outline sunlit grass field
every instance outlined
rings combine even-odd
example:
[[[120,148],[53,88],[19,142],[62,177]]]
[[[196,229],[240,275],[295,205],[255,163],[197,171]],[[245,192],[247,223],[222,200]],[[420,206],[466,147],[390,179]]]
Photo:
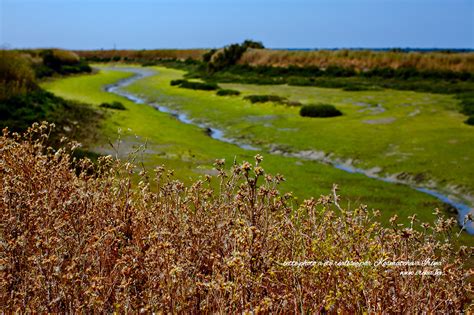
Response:
[[[465,116],[458,112],[458,101],[450,95],[434,94],[392,90],[351,92],[335,89],[273,85],[269,86],[234,84],[220,84],[224,88],[234,89],[242,92],[242,96],[220,97],[211,92],[188,90],[169,85],[169,81],[180,77],[185,73],[175,70],[158,68],[159,75],[144,79],[128,87],[128,91],[149,97],[151,101],[156,101],[189,113],[191,117],[207,121],[226,129],[233,137],[242,138],[266,148],[278,147],[285,151],[318,150],[333,154],[341,159],[350,159],[358,166],[365,169],[376,167],[380,168],[382,173],[392,174],[404,172],[425,181],[433,180],[443,185],[458,185],[467,193],[474,192],[474,169],[472,165],[474,154],[474,127],[464,124]],[[254,104],[243,100],[244,95],[267,94],[283,96],[303,104],[320,103],[334,104],[343,112],[344,116],[328,119],[303,118],[298,115],[299,107],[292,107],[270,103]]]

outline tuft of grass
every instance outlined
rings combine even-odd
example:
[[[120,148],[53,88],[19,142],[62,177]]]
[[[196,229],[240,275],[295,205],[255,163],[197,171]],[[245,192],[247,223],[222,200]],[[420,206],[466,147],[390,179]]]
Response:
[[[99,105],[100,107],[105,108],[119,110],[126,110],[126,108],[122,103],[117,101],[112,101],[114,102],[108,103],[105,102]]]
[[[218,84],[212,83],[199,82],[183,80],[179,85],[180,88],[183,88],[197,90],[203,90],[207,91],[218,90],[219,88]]]
[[[277,190],[284,177],[266,173],[262,166],[262,157],[257,154],[252,162],[234,163],[230,170],[225,167],[225,161],[217,160],[215,164],[216,177],[209,176],[187,185],[174,178],[171,172],[159,166],[152,172],[141,170],[132,163],[134,156],[123,162],[109,156],[98,157],[96,165],[87,158],[71,162],[71,155],[77,147],[77,143],[67,143],[56,153],[43,144],[50,129],[47,124],[34,124],[24,135],[11,134],[5,129],[0,137],[2,160],[0,167],[0,194],[8,197],[0,199],[2,266],[2,283],[0,290],[3,310],[7,312],[26,312],[33,309],[38,312],[71,313],[76,311],[110,313],[161,311],[165,313],[234,312],[289,313],[297,309],[305,314],[313,311],[353,313],[373,312],[448,313],[463,312],[469,300],[469,285],[463,265],[471,252],[465,247],[454,249],[456,219],[443,217],[438,211],[434,222],[420,222],[414,215],[409,225],[401,225],[397,216],[392,217],[390,228],[383,227],[377,220],[380,211],[370,211],[364,206],[349,210],[340,207],[336,186],[331,194],[305,200],[296,208],[291,194],[282,194]],[[406,266],[403,262],[422,263],[434,262],[429,266]],[[437,276],[418,276],[421,271],[441,274]],[[412,272],[416,274],[404,276],[401,272]],[[382,265],[393,262],[402,266]],[[349,262],[356,265],[336,265]]]
[[[185,82],[187,80],[182,79],[179,79],[175,80],[171,80],[170,83],[171,86],[178,86]]]
[[[221,96],[236,96],[240,95],[240,92],[236,90],[228,89],[219,89],[216,94],[216,95]]]
[[[300,110],[300,115],[304,117],[318,117],[322,118],[333,117],[341,116],[342,112],[335,107],[334,105],[328,104],[314,104],[316,105],[310,104],[312,105],[304,105]]]
[[[279,96],[275,95],[247,95],[249,96],[245,96],[244,99],[249,101],[252,103],[263,103],[270,102],[279,103],[283,103],[287,101],[288,100],[284,97]]]
[[[175,80],[171,80],[170,83],[171,86],[178,86],[182,88],[197,90],[204,90],[208,91],[215,90],[221,89],[220,88],[217,84],[213,83],[202,82],[190,81],[183,79],[177,79]]]

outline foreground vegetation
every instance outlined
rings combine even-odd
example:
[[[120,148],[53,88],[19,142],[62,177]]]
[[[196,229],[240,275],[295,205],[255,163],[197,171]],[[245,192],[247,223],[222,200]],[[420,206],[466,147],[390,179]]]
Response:
[[[43,144],[50,127],[44,125],[35,125],[23,136],[11,134],[5,129],[0,139],[0,195],[2,269],[0,300],[4,311],[27,312],[220,312],[370,312],[461,312],[467,310],[471,286],[462,265],[469,253],[467,248],[453,249],[451,241],[456,220],[443,218],[438,211],[434,223],[421,223],[414,215],[405,226],[392,217],[391,227],[383,228],[377,220],[378,213],[363,207],[346,210],[340,207],[336,187],[331,195],[305,201],[297,208],[293,208],[291,196],[277,192],[283,177],[267,174],[261,166],[262,157],[257,155],[253,163],[233,164],[229,172],[222,161],[216,161],[217,176],[187,185],[173,178],[172,173],[159,166],[153,173],[133,165],[133,155],[127,163],[108,156],[100,158],[97,165],[85,160],[71,161],[70,151],[77,146],[71,142],[56,152]],[[320,265],[297,267],[286,263],[292,261],[372,263],[369,265]],[[435,262],[425,267],[374,265],[381,262]],[[439,275],[403,276],[402,272],[431,272]],[[140,180],[137,184],[132,178],[137,172]]]
[[[25,135],[11,134],[6,128],[0,140],[1,252],[0,302],[5,311],[74,312],[126,312],[147,311],[180,312],[312,312],[458,312],[467,309],[472,288],[467,265],[471,249],[459,245],[473,241],[456,227],[454,216],[443,218],[442,202],[404,186],[390,184],[340,170],[319,162],[329,158],[346,167],[362,167],[374,174],[388,174],[420,184],[431,182],[467,199],[472,191],[472,133],[462,114],[470,113],[472,104],[469,92],[457,96],[383,90],[377,87],[346,86],[345,91],[302,86],[230,84],[183,79],[185,72],[158,67],[149,70],[160,74],[142,78],[125,90],[144,99],[144,105],[105,91],[103,87],[131,76],[130,69],[103,70],[94,75],[78,76],[37,83],[46,65],[52,76],[77,73],[85,63],[74,54],[61,51],[43,51],[37,54],[9,55],[11,63],[1,63],[0,124],[23,131],[31,122],[48,118],[60,125],[52,131],[47,124],[35,125]],[[173,64],[199,72],[214,78],[239,69],[235,56],[245,52],[240,45],[211,53],[207,62],[217,62],[211,70],[194,61]],[[373,266],[378,261],[427,261],[440,261],[440,266],[429,268]],[[288,261],[372,262],[369,266],[318,265],[294,267]],[[280,175],[271,176],[261,168],[262,157],[234,143],[254,144],[267,153],[264,164],[269,173],[285,172],[287,181]],[[83,155],[86,149],[102,155],[96,163],[72,157]],[[233,143],[212,139],[213,130],[207,126],[219,127]],[[340,110],[344,115],[332,118],[300,117],[300,111],[316,117]],[[86,143],[83,149],[76,143],[64,144],[61,139],[66,134]],[[182,113],[194,124],[184,124],[168,114]],[[216,170],[209,166],[216,157],[234,162],[229,171],[222,160],[216,161]],[[330,197],[325,195],[334,183],[342,184],[341,199],[335,187]],[[457,79],[454,87],[470,87],[470,79]],[[424,275],[402,275],[401,272],[429,272]],[[156,166],[162,164],[176,169],[175,173]],[[313,107],[320,102],[338,107]],[[347,80],[340,72],[333,79]],[[260,48],[249,41],[246,48]]]

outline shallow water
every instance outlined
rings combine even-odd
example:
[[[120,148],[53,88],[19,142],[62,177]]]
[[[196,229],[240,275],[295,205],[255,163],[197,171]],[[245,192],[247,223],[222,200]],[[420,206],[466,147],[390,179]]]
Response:
[[[105,91],[122,96],[137,104],[145,104],[151,106],[164,113],[170,114],[182,123],[195,125],[201,128],[213,139],[227,143],[233,144],[245,150],[263,150],[249,144],[243,143],[236,139],[225,137],[223,130],[211,126],[207,124],[197,122],[188,117],[186,113],[179,112],[162,105],[148,101],[144,98],[134,94],[129,93],[121,89],[121,88],[129,85],[142,78],[156,74],[156,72],[148,69],[134,68],[126,68],[122,67],[119,68],[109,67],[101,69],[131,72],[135,74],[131,77],[119,81],[105,87]],[[375,173],[346,164],[336,160],[331,160],[327,155],[321,154],[308,154],[304,155],[297,153],[291,153],[273,150],[267,153],[294,157],[307,160],[312,160],[331,165],[336,168],[351,173],[362,174],[370,178],[394,184],[402,184],[416,190],[432,196],[457,209],[458,213],[458,221],[461,226],[466,215],[473,212],[473,209],[468,205],[462,202],[433,189],[414,185],[408,182],[397,180],[391,177],[385,177],[379,176]],[[470,222],[464,227],[469,234],[474,235],[474,222]]]

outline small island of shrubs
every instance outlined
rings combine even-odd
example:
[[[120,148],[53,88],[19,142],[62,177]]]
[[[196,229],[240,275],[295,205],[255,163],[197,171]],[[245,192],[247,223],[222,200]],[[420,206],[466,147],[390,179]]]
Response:
[[[219,89],[216,94],[219,96],[236,96],[240,95],[240,92],[236,90],[228,89]]]
[[[126,110],[125,106],[120,102],[116,101],[115,101],[111,103],[107,103],[105,102],[99,105],[100,107],[105,108],[119,110]]]
[[[341,116],[342,114],[343,113],[334,106],[329,104],[314,104],[312,105],[304,105],[300,110],[300,115],[304,117],[318,117],[322,118],[333,117]]]
[[[201,82],[189,81],[181,79],[177,79],[179,80],[172,80],[170,83],[171,86],[179,86],[180,88],[184,88],[198,90],[203,90],[207,91],[218,90],[219,88],[218,84],[213,83]]]
[[[474,115],[472,116],[471,116],[464,122],[469,125],[474,125]]]
[[[264,103],[269,102],[280,103],[284,103],[286,100],[286,98],[280,96],[274,95],[247,95],[249,96],[245,96],[244,99],[249,101],[252,103]]]
[[[291,106],[301,106],[301,103],[297,101],[293,101],[289,100],[285,97],[274,95],[249,95],[244,97],[244,100],[248,100],[249,101],[253,104],[258,103],[264,103],[271,102],[284,105]]]

